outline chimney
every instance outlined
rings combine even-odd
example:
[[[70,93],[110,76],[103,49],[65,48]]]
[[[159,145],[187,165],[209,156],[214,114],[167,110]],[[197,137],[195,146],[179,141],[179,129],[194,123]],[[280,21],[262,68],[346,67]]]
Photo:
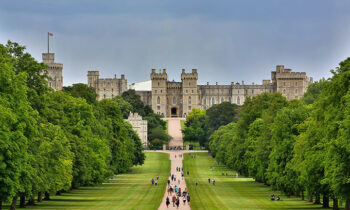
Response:
[[[117,75],[115,73],[114,76],[115,80],[117,77]]]

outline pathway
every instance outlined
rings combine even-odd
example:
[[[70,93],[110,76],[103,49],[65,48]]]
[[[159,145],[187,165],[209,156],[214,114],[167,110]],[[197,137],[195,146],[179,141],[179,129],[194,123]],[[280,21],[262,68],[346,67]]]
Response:
[[[170,173],[175,175],[176,177],[176,182],[173,182],[170,180],[172,184],[176,185],[182,189],[182,191],[186,188],[186,184],[185,179],[181,179],[181,172],[176,172],[176,167],[178,167],[183,168],[182,164],[183,156],[184,151],[179,150],[181,151],[168,151],[170,157],[171,163],[171,171]],[[169,143],[169,146],[183,146],[182,134],[181,129],[181,123],[180,121],[185,119],[179,118],[169,118],[163,120],[168,120],[168,133],[171,137],[172,135],[172,139]],[[169,196],[170,204],[168,209],[166,206],[166,199],[168,196],[167,189],[166,189],[162,202],[158,210],[169,209],[176,209],[176,207],[173,207],[171,200],[171,196]],[[180,204],[179,209],[185,210],[189,210],[191,209],[187,202],[184,206],[183,202],[182,197],[180,197]],[[180,184],[178,184],[178,180],[180,180]],[[179,157],[179,155],[182,155],[182,158]],[[169,176],[168,179],[170,179],[171,178]]]

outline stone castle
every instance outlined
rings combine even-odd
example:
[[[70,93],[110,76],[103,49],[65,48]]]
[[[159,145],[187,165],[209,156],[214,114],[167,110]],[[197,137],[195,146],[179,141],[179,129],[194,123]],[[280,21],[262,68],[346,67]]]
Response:
[[[48,82],[49,87],[53,88],[55,90],[61,90],[63,86],[63,78],[62,76],[63,64],[59,63],[55,63],[55,54],[53,53],[43,53],[42,56],[43,63],[47,65],[49,67],[46,69],[50,78],[51,78]]]
[[[198,75],[197,69],[192,69],[191,73],[186,73],[185,69],[182,69],[181,78],[181,82],[168,81],[166,69],[161,70],[157,73],[155,69],[152,69],[151,75],[151,90],[135,89],[137,94],[139,94],[144,103],[150,105],[155,113],[159,114],[164,117],[186,117],[193,108],[207,109],[213,105],[224,101],[241,105],[243,104],[247,97],[251,97],[266,92],[270,93],[279,92],[289,100],[301,98],[307,89],[308,85],[312,83],[312,78],[308,78],[305,72],[294,72],[290,69],[286,69],[283,65],[278,65],[275,71],[271,71],[271,80],[263,80],[261,84],[244,84],[244,81],[235,83],[233,82],[229,85],[209,85],[209,82],[205,85],[197,85]],[[136,87],[137,83],[132,85]]]
[[[143,120],[142,118],[143,117],[137,114],[139,113],[134,113],[130,112],[128,119],[125,121],[127,121],[132,125],[133,129],[134,130],[135,130],[141,140],[142,144],[142,145],[145,149],[148,145],[147,136],[147,120]]]
[[[251,97],[265,92],[272,93],[279,92],[289,100],[301,98],[306,91],[309,84],[313,82],[312,78],[307,77],[306,72],[294,72],[290,69],[286,68],[282,65],[277,65],[275,71],[271,71],[271,80],[262,80],[262,84],[245,84],[243,80],[240,84],[238,82],[225,85],[211,85],[208,83],[205,85],[198,85],[198,74],[197,69],[193,69],[189,74],[182,68],[181,78],[181,82],[168,81],[166,69],[161,70],[158,72],[153,68],[150,77],[151,81],[137,83],[133,83],[130,87],[136,91],[136,93],[140,95],[143,102],[151,106],[154,112],[159,114],[164,117],[186,117],[193,108],[207,109],[213,105],[226,101],[234,104],[242,105],[247,97]],[[112,98],[128,90],[127,81],[123,73],[119,79],[115,74],[114,78],[99,78],[99,71],[88,71],[88,86],[95,88],[99,100],[106,98]],[[61,90],[63,83],[62,72],[63,64],[54,62],[55,53],[42,53],[43,63],[48,65],[48,73],[51,78],[48,82],[49,86],[56,90]]]
[[[98,100],[100,100],[106,98],[112,98],[123,93],[123,92],[127,90],[127,81],[124,74],[121,75],[121,78],[117,78],[116,74],[115,76],[114,74],[114,78],[99,78],[99,71],[88,71],[88,76],[87,74],[88,80],[88,85],[89,87],[93,87],[98,95]]]

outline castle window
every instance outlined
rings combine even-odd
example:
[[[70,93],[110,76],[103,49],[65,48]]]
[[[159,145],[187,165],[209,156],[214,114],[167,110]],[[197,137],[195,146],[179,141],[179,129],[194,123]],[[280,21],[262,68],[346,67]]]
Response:
[[[155,93],[157,93],[157,90],[155,90]]]
[[[238,95],[237,100],[237,104],[240,105],[240,97]]]
[[[232,100],[230,96],[228,100],[231,104],[232,102]]]
[[[162,89],[160,92],[162,93]]]
[[[203,103],[204,104],[206,105],[206,98],[204,98]]]
[[[189,83],[189,86],[191,86],[191,83]]]
[[[189,111],[191,111],[191,106],[188,107]]]
[[[254,94],[254,90],[252,90],[252,94]]]
[[[193,93],[194,93],[193,89],[192,92]]]
[[[298,89],[296,89],[295,92],[295,94],[298,94]]]
[[[150,99],[151,98],[147,97],[147,103],[149,106]]]
[[[160,86],[160,83],[158,81],[158,86]]]
[[[298,82],[295,82],[295,86],[298,86]]]
[[[157,110],[160,110],[160,106],[157,106]]]
[[[176,97],[174,95],[173,100],[173,104],[176,104]]]
[[[191,96],[189,96],[188,101],[189,104],[191,104]]]
[[[286,86],[286,84],[287,83],[283,82],[283,86]]]
[[[186,90],[186,93],[188,93],[188,90]]]
[[[112,91],[113,93],[113,89],[112,87]]]
[[[113,93],[112,95],[112,99],[114,97]]]
[[[224,102],[224,98],[222,96],[221,101],[221,103]]]
[[[286,90],[284,88],[283,93],[284,94],[286,94]]]
[[[160,104],[160,97],[158,97],[157,100],[157,104]]]
[[[215,99],[213,97],[212,99],[212,105],[216,104],[215,103]]]
[[[104,98],[106,98],[106,95],[104,93]]]

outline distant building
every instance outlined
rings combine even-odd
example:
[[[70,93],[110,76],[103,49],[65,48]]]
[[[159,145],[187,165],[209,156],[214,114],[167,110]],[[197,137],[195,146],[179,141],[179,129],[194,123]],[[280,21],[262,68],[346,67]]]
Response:
[[[88,86],[91,87],[95,88],[96,92],[98,95],[98,100],[100,100],[106,98],[112,98],[118,95],[120,95],[125,91],[127,91],[127,81],[124,74],[121,75],[121,78],[117,78],[116,74],[113,78],[99,78],[99,71],[88,71],[88,76],[87,74],[88,80]]]
[[[270,93],[279,92],[289,100],[301,98],[306,91],[309,84],[313,82],[312,78],[308,78],[305,72],[294,72],[290,69],[285,69],[283,65],[277,65],[275,71],[271,71],[271,80],[263,80],[261,84],[250,84],[246,85],[243,80],[241,83],[233,82],[229,85],[209,85],[209,83],[202,85],[197,85],[198,77],[197,69],[192,69],[192,73],[186,73],[185,69],[182,69],[181,78],[181,82],[168,81],[166,69],[160,70],[158,74],[155,69],[152,69],[150,83],[144,82],[141,84],[136,83],[132,85],[135,89],[136,93],[140,95],[143,102],[151,106],[154,112],[166,117],[186,117],[193,108],[207,109],[213,105],[226,101],[240,105],[244,104],[247,97],[251,97],[266,92]],[[141,87],[145,88],[142,91]]]
[[[63,86],[63,78],[62,76],[63,64],[59,63],[55,63],[55,54],[53,53],[43,53],[42,56],[43,63],[47,65],[48,67],[46,70],[48,71],[48,75],[52,79],[48,80],[48,85],[55,90],[61,90]]]
[[[148,143],[147,136],[147,120],[143,120],[142,118],[143,117],[137,114],[139,113],[131,113],[130,111],[130,114],[127,120],[125,121],[127,121],[131,124],[133,128],[136,132],[141,140],[142,144],[144,148],[147,147]]]

